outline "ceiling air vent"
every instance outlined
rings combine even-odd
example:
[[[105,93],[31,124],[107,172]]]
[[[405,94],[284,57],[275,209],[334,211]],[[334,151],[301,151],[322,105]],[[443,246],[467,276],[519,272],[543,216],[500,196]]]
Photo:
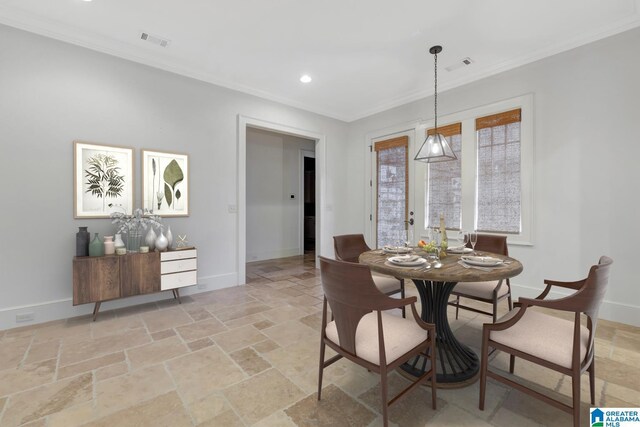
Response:
[[[162,47],[166,47],[170,44],[170,40],[167,39],[159,36],[153,35],[143,32],[140,38],[143,40]]]
[[[460,61],[450,66],[445,68],[446,70],[450,72],[465,66],[471,65],[474,61],[471,58],[467,57],[465,58],[464,58]]]

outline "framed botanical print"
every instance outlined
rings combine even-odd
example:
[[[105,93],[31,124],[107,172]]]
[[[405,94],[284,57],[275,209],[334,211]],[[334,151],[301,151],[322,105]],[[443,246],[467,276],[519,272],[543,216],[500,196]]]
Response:
[[[97,144],[81,141],[74,141],[74,218],[108,218],[112,212],[120,212],[132,215],[134,199],[133,172],[133,148]]]
[[[189,216],[189,160],[187,154],[172,153],[156,151],[142,150],[142,193],[144,210],[160,216]]]

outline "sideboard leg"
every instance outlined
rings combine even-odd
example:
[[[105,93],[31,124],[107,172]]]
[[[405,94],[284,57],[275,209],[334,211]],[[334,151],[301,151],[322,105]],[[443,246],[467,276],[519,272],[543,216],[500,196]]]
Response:
[[[93,314],[93,321],[95,322],[100,308],[101,302],[96,302],[94,307]]]
[[[181,301],[179,292],[179,288],[175,288],[177,289],[173,289],[174,295],[174,299],[175,297],[178,301],[180,305],[181,303]]]

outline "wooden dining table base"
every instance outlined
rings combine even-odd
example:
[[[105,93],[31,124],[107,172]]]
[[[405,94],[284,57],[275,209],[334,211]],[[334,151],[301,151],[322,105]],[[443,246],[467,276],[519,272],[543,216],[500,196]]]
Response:
[[[447,314],[448,301],[451,293],[457,282],[440,282],[424,280],[412,279],[420,295],[420,299],[422,304],[421,317],[426,322],[436,324],[436,346],[437,382],[439,388],[455,388],[464,387],[476,381],[479,376],[479,357],[472,349],[458,341],[450,327]],[[418,356],[400,367],[407,374],[414,377],[420,376],[430,368],[428,360],[423,356]]]

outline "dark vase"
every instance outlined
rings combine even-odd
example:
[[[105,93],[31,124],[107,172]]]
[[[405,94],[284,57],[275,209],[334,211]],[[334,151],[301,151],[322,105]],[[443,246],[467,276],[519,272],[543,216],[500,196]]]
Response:
[[[79,231],[76,234],[76,256],[88,256],[89,254],[90,233],[88,231],[88,227],[79,227]]]

